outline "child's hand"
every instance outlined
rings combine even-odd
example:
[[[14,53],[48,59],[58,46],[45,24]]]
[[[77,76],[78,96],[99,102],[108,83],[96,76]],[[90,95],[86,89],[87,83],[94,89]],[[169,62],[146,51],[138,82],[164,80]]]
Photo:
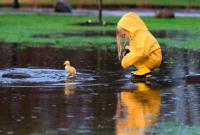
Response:
[[[120,60],[121,58],[122,60],[124,56],[130,52],[129,49],[124,49],[121,54]]]
[[[130,50],[130,46],[128,45],[126,45],[125,48],[126,49]]]

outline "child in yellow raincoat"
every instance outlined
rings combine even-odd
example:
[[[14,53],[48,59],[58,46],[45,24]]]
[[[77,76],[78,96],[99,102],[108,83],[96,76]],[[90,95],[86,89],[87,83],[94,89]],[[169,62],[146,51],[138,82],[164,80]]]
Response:
[[[118,53],[119,59],[122,59],[121,64],[123,68],[127,68],[131,66],[136,66],[137,70],[131,73],[134,74],[132,75],[141,77],[149,75],[153,69],[160,66],[162,59],[162,53],[159,44],[155,38],[149,31],[145,24],[139,16],[132,12],[130,12],[122,16],[122,17],[119,21],[117,27],[117,41]],[[123,43],[125,44],[124,46],[122,42],[123,38],[129,40],[129,44]],[[124,52],[125,50],[125,53],[121,53]]]

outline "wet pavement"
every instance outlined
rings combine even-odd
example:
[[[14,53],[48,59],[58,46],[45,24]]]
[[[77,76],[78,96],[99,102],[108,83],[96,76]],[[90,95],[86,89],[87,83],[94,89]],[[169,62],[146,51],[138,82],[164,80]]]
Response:
[[[16,12],[24,14],[29,14],[36,13],[52,15],[68,15],[83,16],[87,15],[92,16],[97,16],[98,14],[98,10],[94,9],[74,9],[73,8],[72,13],[55,13],[53,8],[22,8],[15,10],[17,9],[7,8],[3,8],[3,6],[0,10],[0,14],[3,14],[9,12]],[[112,10],[104,9],[102,12],[103,15],[106,16],[121,16],[128,12],[134,12],[138,14],[140,16],[154,16],[156,11],[158,8],[149,9],[141,8],[122,8],[124,9],[116,10]],[[173,11],[177,17],[200,17],[200,11],[199,9],[187,8],[185,9],[173,9]]]
[[[75,49],[55,48],[49,46],[45,46],[41,48],[24,47],[20,47],[15,44],[0,44],[0,109],[0,135],[12,134],[17,135],[51,134],[56,135],[78,135],[82,134],[86,135],[103,134],[115,135],[128,134],[135,134],[139,135],[148,134],[160,134],[161,131],[156,130],[159,126],[160,122],[166,122],[170,121],[179,122],[189,126],[200,126],[200,82],[191,83],[184,78],[187,75],[200,73],[200,52],[191,50],[181,49],[172,49],[163,47],[164,60],[160,68],[154,71],[152,80],[134,82],[131,78],[130,72],[134,69],[124,70],[122,69],[117,59],[116,51],[110,49],[90,48]],[[67,74],[64,69],[63,64],[64,60],[70,60],[72,64],[79,71],[74,79],[66,79]],[[16,78],[2,77],[3,74],[18,73],[31,75],[25,78]]]
[[[103,15],[106,16],[122,16],[128,12],[134,12],[138,14],[140,16],[151,16],[149,17],[155,16],[156,9],[157,10],[159,10],[155,8],[155,9],[150,9],[130,8],[126,8],[128,9],[112,10],[103,10]],[[175,14],[175,16],[180,17],[200,17],[200,11],[198,8],[197,10],[193,9],[174,9],[173,11]],[[72,13],[75,15],[93,15],[97,16],[98,15],[98,11],[96,10],[90,10],[80,9],[76,9],[75,11],[74,9]]]

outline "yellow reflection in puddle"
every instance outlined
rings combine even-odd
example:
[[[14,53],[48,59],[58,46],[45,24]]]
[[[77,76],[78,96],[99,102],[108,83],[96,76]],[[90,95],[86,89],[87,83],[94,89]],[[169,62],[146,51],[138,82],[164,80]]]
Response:
[[[146,130],[154,123],[159,115],[160,111],[160,104],[161,100],[160,95],[160,90],[157,88],[152,88],[151,86],[141,82],[137,83],[136,84],[136,89],[132,90],[127,90],[125,89],[120,92],[118,97],[118,101],[116,113],[117,118],[116,121],[116,134],[119,135],[144,135]]]

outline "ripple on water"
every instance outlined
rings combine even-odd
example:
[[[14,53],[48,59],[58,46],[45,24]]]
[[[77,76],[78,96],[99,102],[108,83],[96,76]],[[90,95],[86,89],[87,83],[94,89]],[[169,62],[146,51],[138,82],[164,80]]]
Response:
[[[83,82],[84,81],[90,81],[95,80],[95,76],[90,73],[84,73],[78,72],[76,76],[72,79],[67,79],[67,74],[65,70],[47,69],[28,68],[11,68],[13,69],[8,69],[0,70],[0,84],[4,85],[2,86],[7,86],[18,85],[18,86],[22,85],[26,86],[26,85],[45,84],[49,84],[54,85],[54,84],[63,86],[63,85],[67,83],[74,84],[79,84]],[[1,76],[4,74],[9,74],[12,73],[21,73],[28,74],[31,76],[28,78],[6,78]]]
[[[82,125],[79,127],[78,128],[76,131],[77,133],[86,134],[90,133],[91,132],[90,127],[83,125]]]

